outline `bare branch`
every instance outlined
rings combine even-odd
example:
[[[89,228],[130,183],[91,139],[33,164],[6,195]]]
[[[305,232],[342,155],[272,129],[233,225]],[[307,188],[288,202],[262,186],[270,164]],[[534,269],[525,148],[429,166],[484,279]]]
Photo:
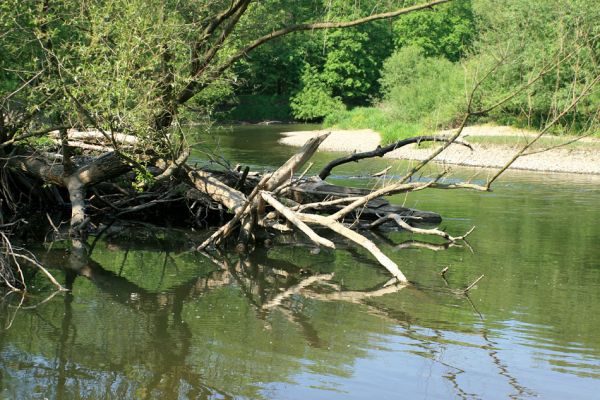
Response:
[[[369,229],[373,229],[387,222],[392,221],[402,228],[410,232],[418,234],[431,235],[438,236],[448,240],[454,242],[465,239],[468,235],[472,233],[475,228],[476,227],[472,227],[468,232],[461,236],[454,237],[443,231],[438,229],[425,229],[413,227],[404,221],[402,217],[395,214],[388,214],[371,223],[368,227]]]
[[[489,189],[493,182],[520,157],[536,142],[549,131],[549,129],[559,121],[577,105],[582,98],[589,94],[594,87],[600,80],[600,74],[583,88],[578,96],[574,98],[572,102],[558,115],[549,123],[545,127],[541,132],[537,135],[509,160],[488,182],[486,186]]]
[[[323,168],[319,174],[319,177],[324,180],[330,175],[333,168],[351,162],[356,162],[362,159],[378,157],[382,157],[386,154],[390,152],[410,144],[419,144],[422,142],[448,142],[451,138],[444,136],[417,136],[415,137],[407,138],[383,147],[378,146],[375,150],[359,153],[354,153],[354,154],[336,159],[330,162]],[[465,142],[455,140],[453,143],[459,144],[469,148],[469,149],[473,150],[472,146]]]
[[[322,237],[317,234],[309,227],[305,223],[301,221],[295,213],[275,199],[270,193],[263,191],[261,193],[262,198],[289,221],[310,238],[315,244],[333,249],[335,249],[334,243],[329,240]]]

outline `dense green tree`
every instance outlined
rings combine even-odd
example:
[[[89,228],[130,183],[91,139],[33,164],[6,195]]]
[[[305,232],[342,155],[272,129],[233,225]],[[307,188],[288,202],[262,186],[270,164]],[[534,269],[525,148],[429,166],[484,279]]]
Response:
[[[384,65],[381,82],[383,96],[387,111],[392,117],[401,121],[413,123],[418,122],[430,129],[451,127],[461,115],[465,101],[465,81],[463,71],[460,65],[455,64],[443,57],[426,57],[422,48],[414,45],[402,48],[387,59]]]
[[[278,95],[289,98],[293,96],[293,111],[296,118],[304,118],[308,115],[313,115],[317,105],[306,104],[306,112],[302,111],[303,101],[315,95],[315,81],[311,80],[311,88],[306,87],[302,78],[305,64],[309,65],[318,76],[324,92],[318,95],[322,100],[329,96],[338,97],[348,106],[366,104],[378,91],[378,81],[383,60],[389,56],[393,48],[391,23],[381,21],[345,30],[324,32],[316,31],[306,35],[285,38],[281,41],[271,43],[257,50],[248,61],[238,67],[240,84],[236,91],[239,95]],[[321,19],[329,21],[346,21],[353,18],[360,18],[385,9],[382,1],[369,0],[355,3],[343,1],[298,2],[290,6],[288,15],[300,15],[309,20]],[[263,16],[271,11],[263,9]],[[387,7],[398,2],[388,2]],[[262,101],[256,96],[255,102]],[[252,97],[246,102],[253,102]],[[311,94],[303,93],[308,90]],[[324,115],[323,111],[317,114]],[[241,106],[248,108],[247,104]]]
[[[476,17],[472,5],[472,0],[459,0],[431,11],[413,15],[409,15],[393,23],[394,37],[394,42],[397,48],[412,45],[420,46],[424,55],[430,57],[444,57],[451,61],[457,61],[467,53],[473,40],[477,38],[477,28]]]
[[[301,78],[302,90],[293,97],[291,103],[291,107],[295,117],[304,120],[316,120],[322,118],[330,114],[344,110],[345,106],[339,97],[334,97],[332,93],[332,89],[325,83],[321,79],[316,68],[306,64],[304,72]]]

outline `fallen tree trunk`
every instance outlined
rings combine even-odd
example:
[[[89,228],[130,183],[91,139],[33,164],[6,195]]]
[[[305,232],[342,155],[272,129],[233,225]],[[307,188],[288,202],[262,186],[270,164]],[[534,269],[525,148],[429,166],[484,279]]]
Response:
[[[297,177],[297,173],[312,156],[328,134],[322,134],[311,139],[293,156],[274,172],[261,177],[249,172],[249,168],[219,171],[196,168],[186,164],[189,151],[179,152],[176,160],[155,165],[149,160],[144,161],[145,174],[150,170],[155,178],[155,183],[134,187],[132,177],[124,176],[138,166],[131,163],[116,150],[98,155],[72,156],[70,139],[107,139],[93,132],[68,133],[64,130],[61,137],[61,152],[50,157],[45,155],[24,153],[10,158],[6,165],[13,170],[23,172],[37,180],[37,185],[50,184],[66,191],[71,209],[71,231],[76,236],[85,234],[84,228],[89,219],[89,213],[105,218],[135,217],[141,212],[147,213],[149,208],[162,209],[173,207],[187,211],[186,221],[198,221],[199,215],[219,215],[219,219],[227,218],[220,229],[198,246],[199,251],[212,244],[218,245],[238,230],[238,248],[245,251],[253,241],[255,232],[268,230],[289,231],[292,226],[302,232],[316,245],[331,249],[337,247],[331,240],[316,233],[309,225],[315,225],[333,232],[366,249],[393,277],[394,282],[407,284],[408,280],[396,263],[382,252],[377,245],[355,230],[366,227],[373,227],[392,220],[397,228],[425,234],[437,234],[455,242],[465,237],[454,237],[437,230],[410,229],[412,225],[420,223],[439,224],[441,217],[436,213],[416,210],[392,204],[382,196],[425,189],[436,182],[395,183],[376,190],[344,187],[329,184],[316,177],[304,178],[304,173]],[[375,149],[370,156],[377,156],[389,149]],[[350,216],[351,225],[345,224],[346,216]],[[437,136],[420,140],[441,140]],[[128,138],[112,135],[123,142]]]
[[[129,171],[131,167],[127,164],[114,152],[109,152],[92,159],[80,166],[74,165],[65,166],[66,162],[62,164],[50,163],[35,154],[12,157],[8,161],[9,166],[25,172],[44,183],[51,183],[67,189],[71,206],[71,228],[73,232],[80,231],[83,227],[85,219],[85,204],[86,188],[97,183],[108,181]]]

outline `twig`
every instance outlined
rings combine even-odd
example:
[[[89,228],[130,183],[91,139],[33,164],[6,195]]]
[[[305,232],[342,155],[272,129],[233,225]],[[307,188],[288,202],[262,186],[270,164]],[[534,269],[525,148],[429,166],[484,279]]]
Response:
[[[30,257],[26,256],[22,254],[14,254],[14,258],[15,257],[21,258],[29,262],[35,266],[42,271],[45,276],[50,280],[50,282],[56,286],[58,290],[63,291],[69,291],[69,290],[63,287],[54,277],[51,273],[38,262],[34,259]]]
[[[387,214],[370,224],[368,228],[372,229],[383,224],[384,223],[389,221],[393,221],[402,228],[410,232],[418,234],[432,235],[439,236],[452,242],[454,242],[465,239],[469,235],[474,231],[475,227],[473,227],[467,232],[461,236],[454,237],[443,231],[438,229],[425,229],[413,227],[411,226],[402,219],[402,217],[396,214]]]
[[[581,99],[588,94],[597,83],[600,82],[600,73],[587,85],[583,88],[579,94],[566,108],[549,123],[545,126],[543,130],[537,135],[509,160],[487,183],[486,187],[489,188],[496,179],[520,157],[536,142],[553,126],[559,121],[578,104]]]
[[[373,174],[370,176],[374,177],[378,177],[383,176],[391,169],[391,165],[381,171]]]
[[[462,291],[464,293],[462,294],[467,294],[484,276],[485,275],[482,275],[478,278],[466,288]]]

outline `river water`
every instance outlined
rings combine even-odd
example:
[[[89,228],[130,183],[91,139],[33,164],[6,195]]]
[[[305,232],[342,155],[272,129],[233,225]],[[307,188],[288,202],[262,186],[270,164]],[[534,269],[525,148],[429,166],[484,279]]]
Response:
[[[393,202],[440,213],[445,218],[441,226],[457,236],[476,225],[467,245],[445,248],[439,240],[398,232],[382,232],[373,238],[414,284],[407,288],[380,289],[389,276],[368,253],[334,237],[338,251],[318,251],[298,237],[299,241],[275,238],[276,246],[258,249],[249,257],[216,253],[213,260],[187,250],[208,233],[136,228],[88,240],[90,257],[81,261],[71,243],[60,242],[38,246],[37,255],[61,281],[72,287],[72,293],[52,296],[52,287],[40,276],[33,277],[33,293],[22,300],[19,294],[8,295],[1,304],[0,357],[0,399],[229,399],[456,399],[598,399],[600,389],[600,177],[516,172],[507,174],[490,193],[432,190],[392,198]],[[276,143],[278,132],[290,126],[227,128],[204,138],[194,154],[195,161],[207,160],[201,148],[217,146],[224,157],[256,168],[276,168],[296,150]],[[392,163],[391,176],[401,174],[409,163],[377,159],[336,168],[332,181],[363,187],[379,183],[368,175]],[[285,292],[308,277],[333,273],[333,277],[294,292]],[[458,169],[451,176],[484,179],[489,172]],[[315,171],[336,153],[317,153]],[[465,296],[458,292],[483,274],[484,278]],[[439,273],[448,266],[444,279]]]

